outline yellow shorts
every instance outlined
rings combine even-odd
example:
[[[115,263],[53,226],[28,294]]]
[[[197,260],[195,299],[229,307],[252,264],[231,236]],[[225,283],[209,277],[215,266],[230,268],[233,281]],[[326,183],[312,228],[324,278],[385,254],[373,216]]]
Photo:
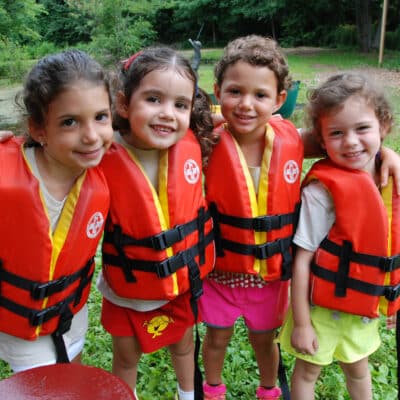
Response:
[[[381,342],[379,332],[379,318],[373,319],[368,318],[315,306],[311,307],[311,318],[314,329],[318,338],[319,348],[315,355],[304,355],[297,352],[291,345],[291,334],[293,330],[293,323],[292,310],[290,309],[277,340],[280,343],[283,350],[297,358],[319,365],[330,365],[334,359],[344,363],[353,363],[367,357],[378,349]]]

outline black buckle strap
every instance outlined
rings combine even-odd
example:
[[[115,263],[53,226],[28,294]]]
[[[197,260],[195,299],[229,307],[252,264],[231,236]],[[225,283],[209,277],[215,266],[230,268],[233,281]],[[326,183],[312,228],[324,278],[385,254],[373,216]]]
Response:
[[[238,217],[226,214],[220,213],[217,210],[218,214],[218,221],[221,223],[233,226],[238,228],[247,229],[253,230],[259,232],[269,232],[273,230],[279,229],[287,225],[294,224],[296,220],[297,213],[293,212],[285,214],[259,216],[254,218],[250,218]]]
[[[161,232],[155,235],[139,239],[137,239],[123,233],[121,226],[115,224],[112,231],[106,231],[104,237],[105,242],[113,244],[117,248],[122,248],[126,246],[141,246],[155,249],[155,250],[160,251],[172,246],[184,239],[184,238],[198,229],[198,222],[199,216],[184,224],[179,224],[170,229]],[[203,216],[200,217],[205,219],[200,223],[204,223],[211,218],[210,211],[205,211]]]
[[[400,266],[400,255],[394,255],[396,256],[386,257],[380,257],[379,263],[379,267],[382,271],[387,272],[391,272],[399,268]]]
[[[351,250],[349,254],[349,261],[360,264],[378,268],[385,272],[391,272],[399,268],[400,268],[400,254],[389,257],[379,256],[375,256],[370,254],[357,252]],[[326,238],[321,242],[320,246],[322,249],[336,256],[340,257],[342,253],[342,246]]]
[[[12,312],[23,317],[27,318],[32,326],[39,326],[53,318],[66,312],[66,311],[71,303],[77,304],[76,300],[81,298],[82,292],[85,287],[90,284],[93,273],[85,279],[82,279],[81,283],[76,290],[63,300],[55,304],[41,310],[35,310],[19,304],[4,297],[0,296],[0,306],[3,307]],[[67,322],[59,325],[59,329],[65,333],[64,329],[69,329]]]
[[[112,255],[107,253],[103,254],[103,262],[110,265],[128,269],[130,273],[135,270],[148,272],[157,274],[158,278],[164,278],[176,272],[180,268],[186,265],[198,255],[202,248],[208,246],[213,241],[214,237],[213,231],[210,231],[205,237],[202,244],[198,243],[193,246],[174,255],[162,261],[151,261],[126,258],[122,260],[120,256]]]
[[[376,296],[383,296],[389,301],[395,301],[399,297],[400,293],[400,283],[394,286],[388,285],[377,285],[356,279],[355,278],[347,277],[346,284],[346,288],[352,289],[369,295]],[[337,280],[337,272],[324,268],[319,265],[312,262],[311,269],[314,275],[329,282],[336,284]]]
[[[258,259],[265,259],[269,258],[278,253],[285,254],[289,251],[291,244],[292,236],[284,238],[278,239],[272,242],[269,242],[257,245],[244,244],[237,242],[224,239],[221,240],[223,248],[230,251],[241,254],[246,255],[251,255]]]
[[[25,278],[10,272],[4,269],[0,259],[0,281],[4,281],[18,288],[30,291],[32,298],[36,300],[41,300],[54,294],[63,291],[77,280],[81,278],[83,280],[87,279],[90,268],[94,261],[94,257],[91,257],[81,269],[70,275],[64,276],[48,282],[38,282],[31,280]]]
[[[400,284],[398,284],[394,286],[386,286],[385,289],[384,295],[387,300],[390,301],[394,301],[399,297],[400,293]]]

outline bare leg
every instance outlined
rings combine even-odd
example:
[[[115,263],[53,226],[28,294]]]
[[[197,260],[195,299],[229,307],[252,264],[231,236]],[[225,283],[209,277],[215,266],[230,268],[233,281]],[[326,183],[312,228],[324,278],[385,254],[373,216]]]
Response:
[[[275,331],[271,331],[269,332],[258,333],[250,332],[248,333],[249,339],[254,351],[260,374],[260,386],[268,387],[272,387],[276,385],[278,372],[279,356],[278,346],[274,343],[275,335]]]
[[[182,339],[179,342],[169,346],[171,356],[172,364],[174,368],[179,386],[183,391],[194,391],[194,351],[193,332],[193,328],[188,328]]]
[[[226,351],[233,333],[233,327],[227,328],[215,328],[207,327],[207,329],[203,344],[203,352],[202,350],[206,382],[209,384],[216,385],[222,383],[222,373]]]
[[[315,384],[322,368],[318,365],[312,364],[300,359],[296,359],[295,365],[291,381],[291,400],[313,400],[314,398]]]
[[[142,353],[138,341],[133,337],[122,337],[112,336],[113,344],[113,357],[112,372],[117,376],[123,380],[134,390],[136,386],[138,364]]]
[[[368,365],[368,357],[367,357],[359,361],[351,364],[339,363],[346,377],[346,384],[348,391],[350,395],[353,400],[372,400],[372,385],[370,373]]]
[[[81,357],[82,353],[79,353],[75,358],[71,360],[71,363],[79,364],[83,364],[82,363]]]

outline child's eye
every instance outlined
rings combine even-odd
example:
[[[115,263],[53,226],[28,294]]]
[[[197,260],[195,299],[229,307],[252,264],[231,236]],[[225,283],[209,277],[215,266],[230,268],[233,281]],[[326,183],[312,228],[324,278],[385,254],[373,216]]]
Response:
[[[71,118],[68,118],[62,121],[62,125],[68,127],[72,126],[77,123],[76,122],[75,119]]]
[[[329,135],[333,137],[338,136],[340,136],[343,132],[338,130],[336,131],[329,132],[331,133]]]
[[[238,89],[233,88],[229,90],[229,94],[230,93],[234,95],[236,95],[240,94],[240,90]]]
[[[96,121],[107,121],[109,118],[109,114],[105,112],[104,113],[100,113],[96,115]]]
[[[369,125],[362,125],[357,128],[359,132],[360,131],[365,131],[371,128],[370,127]]]
[[[188,103],[184,102],[177,102],[175,105],[175,107],[179,109],[183,109],[185,110],[189,108],[189,107]]]
[[[264,98],[265,96],[266,98],[266,94],[262,92],[258,92],[260,93],[256,93],[256,97],[260,99]]]
[[[159,104],[160,100],[159,97],[155,96],[148,96],[146,100],[149,102],[153,103],[157,103],[158,102]]]

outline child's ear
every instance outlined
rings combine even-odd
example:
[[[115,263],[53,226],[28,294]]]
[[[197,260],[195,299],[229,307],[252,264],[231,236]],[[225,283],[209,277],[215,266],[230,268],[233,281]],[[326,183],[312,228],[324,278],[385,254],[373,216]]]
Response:
[[[220,88],[218,84],[216,83],[214,83],[214,93],[215,97],[219,104],[220,94]]]
[[[129,114],[128,111],[128,104],[127,99],[125,95],[122,91],[118,91],[116,98],[116,110],[119,115],[123,118],[128,119]]]
[[[273,112],[275,112],[279,110],[281,106],[285,103],[287,96],[287,91],[285,90],[283,90],[279,93],[278,93],[275,105],[273,108]]]
[[[46,141],[46,132],[44,128],[44,127],[38,124],[31,118],[29,118],[28,121],[28,125],[29,135],[37,142],[43,145]]]

